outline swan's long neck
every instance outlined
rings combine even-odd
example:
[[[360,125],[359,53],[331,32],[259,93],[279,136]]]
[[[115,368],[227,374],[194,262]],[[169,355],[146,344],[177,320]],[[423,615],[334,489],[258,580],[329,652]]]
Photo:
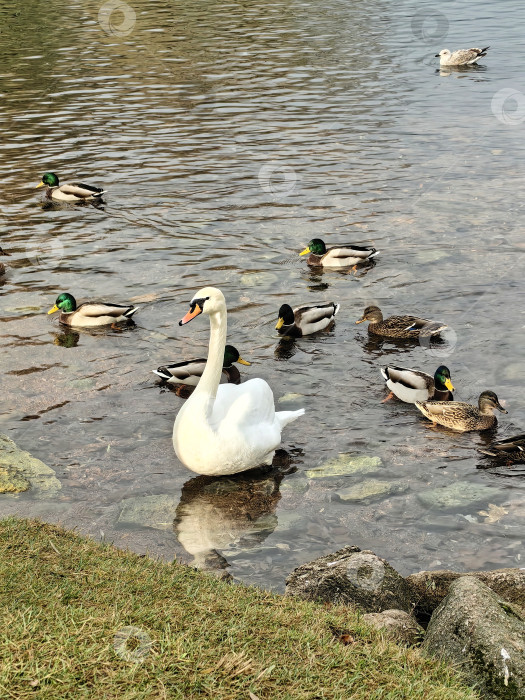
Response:
[[[206,395],[212,404],[215,399],[221,376],[223,365],[227,331],[227,317],[226,310],[221,310],[210,314],[210,334],[209,351],[206,366],[201,378],[194,392],[194,395]]]

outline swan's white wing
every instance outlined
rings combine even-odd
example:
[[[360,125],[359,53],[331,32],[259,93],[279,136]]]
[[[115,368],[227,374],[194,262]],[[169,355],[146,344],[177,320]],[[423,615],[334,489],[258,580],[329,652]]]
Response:
[[[250,426],[259,426],[273,424],[275,420],[275,409],[273,393],[267,382],[259,378],[254,378],[239,385],[227,384],[219,385],[213,408],[211,420],[214,426],[236,426],[243,429]]]

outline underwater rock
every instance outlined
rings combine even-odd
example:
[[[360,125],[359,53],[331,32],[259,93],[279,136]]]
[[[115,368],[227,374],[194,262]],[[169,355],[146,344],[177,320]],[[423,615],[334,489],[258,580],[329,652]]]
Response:
[[[499,489],[481,484],[476,484],[465,481],[457,481],[442,487],[430,489],[418,493],[418,497],[424,506],[430,509],[437,510],[439,509],[466,508],[478,503],[487,503],[497,497],[500,493]]]
[[[26,491],[30,488],[30,482],[18,473],[14,467],[6,467],[0,466],[0,493],[18,493]]]
[[[380,457],[358,456],[352,455],[348,453],[342,453],[336,458],[326,462],[318,467],[306,471],[306,476],[311,479],[354,474],[364,474],[376,471],[382,464]]]
[[[118,518],[117,522],[125,524],[133,524],[160,530],[172,530],[177,507],[179,501],[179,497],[166,494],[160,494],[158,495],[153,495],[134,497],[129,498],[122,501],[122,509]]]
[[[5,483],[7,491],[0,488],[0,492],[19,492],[27,490],[27,488],[12,488],[16,484],[21,485],[27,481],[30,489],[35,491],[39,496],[46,497],[51,496],[61,489],[61,484],[55,475],[55,471],[33,456],[28,452],[20,449],[10,438],[0,434],[0,467],[5,473]]]
[[[368,479],[351,486],[337,490],[333,495],[334,498],[341,501],[351,503],[355,502],[368,503],[372,501],[379,500],[406,490],[407,486],[397,482],[391,482],[374,479]]]

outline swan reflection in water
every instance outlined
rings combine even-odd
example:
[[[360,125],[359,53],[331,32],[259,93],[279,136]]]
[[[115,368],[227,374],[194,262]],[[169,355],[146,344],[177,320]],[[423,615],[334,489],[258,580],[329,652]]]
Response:
[[[174,523],[175,532],[181,545],[194,558],[192,565],[200,569],[216,571],[227,568],[229,564],[221,552],[234,545],[243,549],[248,549],[261,543],[275,530],[278,520],[275,512],[280,498],[279,486],[285,474],[296,469],[290,466],[291,458],[285,450],[277,450],[271,469],[263,468],[232,476],[216,477],[200,476],[189,480],[183,487]]]

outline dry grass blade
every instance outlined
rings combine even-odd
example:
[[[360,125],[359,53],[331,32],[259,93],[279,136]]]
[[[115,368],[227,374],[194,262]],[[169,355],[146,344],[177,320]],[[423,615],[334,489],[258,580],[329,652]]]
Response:
[[[223,656],[219,661],[214,670],[221,670],[230,677],[234,677],[241,674],[253,673],[254,668],[254,661],[248,657],[244,651],[239,654],[233,652]]]

